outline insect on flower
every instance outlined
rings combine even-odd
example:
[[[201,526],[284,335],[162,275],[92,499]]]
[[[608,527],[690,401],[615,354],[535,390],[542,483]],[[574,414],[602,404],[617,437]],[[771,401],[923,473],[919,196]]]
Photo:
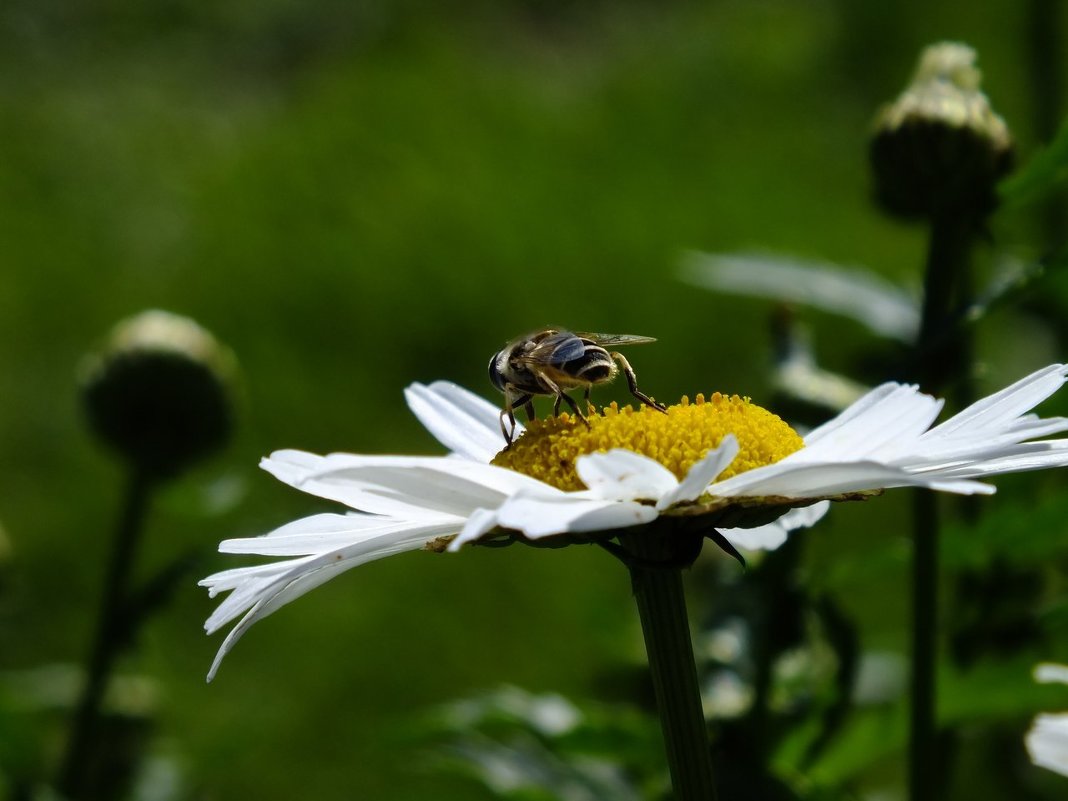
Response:
[[[631,393],[645,405],[662,412],[667,408],[638,390],[635,372],[624,356],[606,348],[654,342],[654,338],[641,336],[598,333],[576,333],[561,329],[545,328],[513,340],[493,356],[489,363],[490,382],[505,395],[504,407],[500,413],[500,426],[508,447],[512,443],[516,426],[514,409],[523,407],[529,420],[534,418],[533,397],[537,395],[555,396],[553,412],[557,416],[562,401],[566,402],[576,416],[588,427],[589,423],[574,399],[565,392],[570,389],[584,388],[584,398],[588,406],[592,385],[611,382],[622,368]],[[510,428],[504,424],[507,416]]]
[[[1068,383],[1068,365],[1053,363],[936,424],[944,403],[913,386],[889,382],[875,388],[834,418],[801,438],[781,418],[741,397],[716,394],[693,403],[684,398],[662,415],[624,411],[591,417],[589,429],[552,420],[533,426],[500,458],[500,407],[448,381],[410,385],[404,393],[411,410],[450,453],[440,456],[344,454],[318,455],[296,450],[277,451],[261,463],[268,472],[301,491],[345,505],[349,511],[321,512],[290,522],[262,536],[228,539],[219,545],[223,553],[269,556],[275,561],[227,569],[201,580],[212,596],[230,593],[204,624],[209,634],[239,618],[221,646],[208,676],[252,625],[344,572],[369,562],[409,551],[456,551],[473,544],[610,542],[621,533],[661,539],[670,528],[714,530],[735,548],[769,551],[782,545],[791,531],[815,524],[833,502],[861,500],[903,486],[966,495],[989,495],[996,490],[987,480],[1002,474],[1068,467],[1068,428],[1068,417],[1040,417],[1031,411]]]

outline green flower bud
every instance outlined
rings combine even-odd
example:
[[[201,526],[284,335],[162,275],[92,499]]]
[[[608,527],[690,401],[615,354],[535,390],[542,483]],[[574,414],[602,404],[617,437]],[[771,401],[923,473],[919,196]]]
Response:
[[[212,335],[190,319],[162,311],[150,310],[118,323],[102,351],[87,358],[81,369],[82,398],[92,430],[108,445],[134,466],[155,478],[168,478],[221,448],[230,438],[234,423],[232,396],[236,365],[233,356]]]
[[[976,52],[963,44],[941,43],[925,48],[913,81],[895,102],[883,108],[877,116],[870,154],[874,172],[876,200],[890,213],[905,218],[929,218],[944,213],[967,214],[981,220],[997,207],[996,183],[1012,169],[1013,143],[1005,121],[992,110],[988,98],[979,90],[981,74],[975,64]]]

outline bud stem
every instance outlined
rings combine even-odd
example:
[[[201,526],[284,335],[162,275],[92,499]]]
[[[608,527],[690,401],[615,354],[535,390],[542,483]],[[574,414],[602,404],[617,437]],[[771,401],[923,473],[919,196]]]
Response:
[[[676,564],[656,565],[665,557],[660,543],[664,537],[650,536],[650,531],[631,535],[621,535],[621,542],[633,557],[629,564],[633,590],[641,622],[674,792],[674,801],[715,801],[716,795],[707,726],[704,716],[682,585],[681,568]]]
[[[938,558],[940,517],[937,497],[929,490],[917,489],[913,495],[912,631],[910,719],[909,744],[909,801],[932,801],[940,796],[939,756],[937,750],[936,702],[935,694],[937,658]]]
[[[940,520],[938,499],[931,490],[917,489],[913,498],[912,643],[909,751],[909,801],[932,801],[941,797],[945,779],[938,750],[936,693],[938,614],[938,567]],[[963,381],[959,388],[964,394],[969,394],[972,350],[971,331],[966,327],[953,332],[954,304],[963,307],[971,302],[970,247],[977,223],[965,208],[936,215],[932,220],[925,272],[924,298],[920,330],[915,346],[917,375],[924,389],[932,393],[947,382]]]
[[[970,302],[970,245],[977,222],[965,211],[955,213],[943,213],[932,218],[926,261],[924,283],[924,296],[919,333],[915,345],[915,369],[922,388],[929,393],[938,393],[942,386],[959,378],[971,366],[961,363],[961,347],[966,326],[954,326],[954,307],[962,308]]]
[[[87,664],[84,684],[73,717],[65,754],[61,765],[57,787],[61,795],[74,801],[84,797],[90,775],[99,724],[100,712],[116,657],[129,640],[127,599],[127,588],[141,534],[153,483],[144,471],[132,467],[128,476],[126,493],[114,537],[102,591],[96,631]]]

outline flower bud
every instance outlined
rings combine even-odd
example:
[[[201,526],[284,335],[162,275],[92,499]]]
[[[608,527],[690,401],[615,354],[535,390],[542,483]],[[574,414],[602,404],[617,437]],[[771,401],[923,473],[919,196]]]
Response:
[[[87,357],[81,371],[82,398],[92,430],[108,445],[137,468],[156,478],[167,478],[221,448],[228,440],[233,428],[232,388],[236,367],[233,356],[212,335],[190,319],[162,311],[150,310],[118,323],[101,352]]]
[[[1004,120],[994,113],[986,96],[979,90],[981,75],[975,64],[976,52],[964,44],[942,43],[926,47],[912,82],[895,102],[883,108],[877,115],[870,153],[874,172],[876,200],[890,213],[905,218],[930,218],[945,213],[983,218],[997,206],[996,183],[1012,169],[1013,141]]]

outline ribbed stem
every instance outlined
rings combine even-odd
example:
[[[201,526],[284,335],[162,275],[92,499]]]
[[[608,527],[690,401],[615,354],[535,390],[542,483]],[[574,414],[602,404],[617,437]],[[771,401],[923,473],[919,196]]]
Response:
[[[937,669],[939,514],[938,500],[929,489],[917,489],[913,499],[912,639],[909,759],[909,801],[933,801],[940,797],[945,778],[938,752],[936,686]],[[975,225],[971,215],[964,214],[942,214],[932,221],[925,273],[924,296],[920,330],[916,344],[916,374],[924,389],[932,393],[970,371],[971,341],[947,335],[952,323],[955,303],[968,300],[970,294],[969,251]]]
[[[621,536],[624,546],[633,557],[629,565],[633,589],[643,632],[674,793],[674,801],[714,801],[716,797],[713,768],[682,584],[681,569],[678,564],[663,560],[665,555],[660,543],[664,538],[647,531],[643,534]]]
[[[969,263],[970,244],[976,226],[971,216],[944,213],[932,220],[924,276],[924,298],[914,360],[916,377],[925,391],[938,392],[942,386],[956,381],[967,366],[961,364],[961,333],[954,322],[954,307],[959,302],[967,300],[971,285]]]
[[[935,690],[937,670],[938,548],[939,520],[938,499],[931,490],[917,489],[913,497],[912,632],[909,758],[909,801],[932,801],[940,797],[939,790],[942,780],[937,749],[936,695]]]
[[[1031,0],[1026,5],[1028,76],[1026,84],[1032,91],[1034,112],[1033,120],[1038,141],[1051,143],[1062,123],[1064,103],[1063,58],[1063,25],[1065,16],[1061,0]],[[1065,220],[1068,215],[1064,192],[1056,192],[1046,198],[1038,210],[1043,236],[1042,246],[1047,253],[1053,253],[1061,249],[1065,240]]]
[[[101,707],[115,660],[128,638],[125,622],[129,610],[125,609],[128,593],[128,585],[147,509],[152,483],[144,472],[132,467],[128,482],[125,498],[113,540],[103,587],[95,634],[88,661],[83,689],[74,713],[66,750],[57,782],[57,788],[64,797],[73,801],[79,801],[84,795],[97,737]]]

